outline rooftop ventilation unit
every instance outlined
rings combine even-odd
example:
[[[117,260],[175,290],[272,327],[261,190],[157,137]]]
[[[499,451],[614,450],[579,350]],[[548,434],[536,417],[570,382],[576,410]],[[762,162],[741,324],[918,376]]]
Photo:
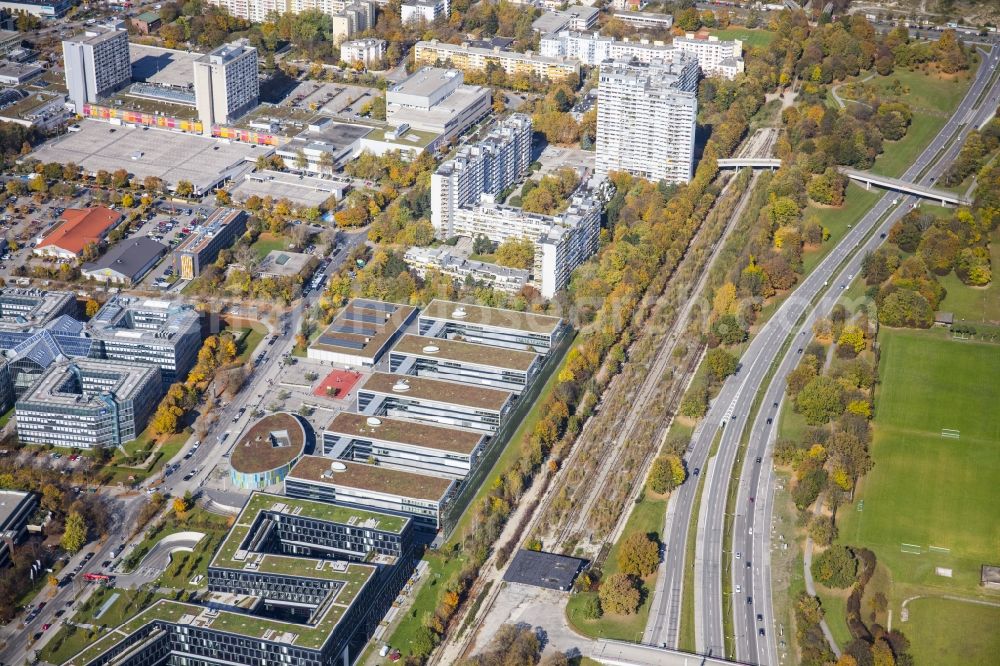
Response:
[[[392,387],[392,392],[409,392],[410,387],[407,381],[403,380],[398,380]]]
[[[427,354],[435,354],[440,351],[439,347],[435,345],[427,345],[422,348],[422,351]]]
[[[376,427],[380,426],[382,422],[380,418],[374,417],[368,417],[366,420],[367,425],[372,427]]]
[[[337,473],[344,472],[348,469],[345,464],[339,461],[333,461],[330,466],[331,471]]]
[[[468,315],[464,307],[458,307],[453,310],[452,315],[454,318],[461,319],[465,318]]]

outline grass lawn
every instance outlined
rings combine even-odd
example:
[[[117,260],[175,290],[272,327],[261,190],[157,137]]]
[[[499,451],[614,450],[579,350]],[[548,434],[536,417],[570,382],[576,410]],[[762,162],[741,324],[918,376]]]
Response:
[[[996,664],[997,655],[1000,651],[1000,608],[939,598],[921,598],[908,603],[909,617],[908,622],[896,625],[903,630],[911,642],[911,652],[917,664],[931,664],[952,663],[968,666]],[[946,626],[948,631],[941,631]]]
[[[274,250],[281,250],[286,249],[290,241],[287,237],[267,232],[263,232],[258,237],[251,247],[257,254],[262,259],[270,252]]]
[[[870,547],[889,571],[894,585],[889,604],[898,619],[900,601],[915,594],[985,596],[979,585],[980,565],[995,561],[1000,541],[1000,524],[994,518],[996,490],[1000,481],[1000,387],[995,380],[1000,372],[1000,345],[951,340],[943,330],[909,331],[883,329],[881,335],[880,389],[876,397],[875,430],[871,452],[875,465],[860,487],[854,504],[841,507],[838,520],[841,543]],[[943,646],[961,644],[965,629],[956,618],[936,616],[938,622],[923,650],[934,658],[918,659],[918,663],[976,663],[950,650],[933,652]],[[943,427],[960,430],[960,440],[941,437]],[[918,626],[900,626],[913,641],[920,634]],[[936,575],[937,566],[952,569],[952,578]],[[914,553],[903,552],[901,544],[909,544]]]
[[[942,301],[940,309],[954,313],[957,322],[963,319],[970,322],[1000,323],[1000,285],[995,274],[993,281],[986,287],[972,287],[964,285],[953,272],[939,279],[947,292],[946,298]],[[990,239],[991,265],[995,271],[1000,271],[1000,230],[993,232]]]
[[[267,334],[268,330],[265,325],[257,321],[237,318],[225,318],[220,333],[230,329],[238,340],[238,350],[237,363],[245,363],[250,357]]]
[[[162,467],[179,453],[192,432],[191,428],[185,428],[180,432],[166,438],[161,444],[155,455],[155,461],[146,469],[137,469],[114,463],[125,461],[120,451],[116,451],[112,460],[112,464],[107,468],[112,474],[109,484],[122,483],[127,484],[143,480],[157,473]],[[143,449],[151,448],[153,437],[147,428],[137,439],[125,445],[126,451],[132,454]],[[131,481],[129,477],[134,477]]]
[[[423,625],[424,617],[433,612],[437,605],[440,595],[446,587],[447,582],[461,570],[465,559],[461,556],[448,556],[442,552],[429,552],[424,558],[428,563],[428,572],[424,574],[425,579],[417,591],[412,605],[386,641],[390,645],[400,650],[404,657],[411,655],[410,646],[417,632]]]
[[[199,574],[206,576],[209,563],[213,554],[226,535],[228,530],[224,526],[217,530],[198,529],[206,534],[191,552],[177,552],[172,555],[170,563],[158,581],[161,587],[180,589],[195,589],[207,586],[207,579],[203,579],[200,586],[191,585],[190,581]]]
[[[658,573],[658,570],[643,580],[644,592],[642,601],[637,613],[628,616],[614,615],[606,615],[594,620],[584,618],[582,612],[584,602],[587,597],[596,596],[597,592],[586,592],[573,595],[568,602],[566,611],[569,622],[577,631],[587,636],[632,641],[641,641],[646,625]],[[667,502],[665,497],[645,497],[635,505],[622,533],[622,540],[634,532],[654,534],[658,541],[661,537],[664,523]],[[610,549],[602,571],[604,578],[618,572],[618,553],[621,542],[619,539]]]
[[[136,548],[130,552],[125,562],[125,570],[132,570],[137,566],[156,543],[166,536],[183,531],[196,531],[206,533],[206,535],[223,534],[228,531],[230,524],[230,518],[211,513],[195,505],[182,517],[178,517],[176,513],[171,510],[164,520],[160,529],[156,531],[147,530],[144,538]]]
[[[815,216],[823,227],[829,231],[830,237],[816,249],[805,252],[803,256],[803,266],[805,276],[835,247],[851,227],[859,221],[884,194],[884,191],[875,188],[868,190],[852,181],[847,187],[844,204],[840,208],[820,207],[810,202],[803,214],[804,219]]]
[[[842,590],[832,590],[817,584],[816,589],[825,613],[825,618],[832,634],[838,645],[844,646],[851,642],[852,638],[847,625],[846,614],[846,602],[850,589]]]
[[[956,78],[945,78],[936,74],[917,71],[898,70],[887,76],[876,76],[868,83],[880,89],[887,99],[897,99],[889,90],[897,79],[907,90],[897,98],[908,104],[913,112],[911,125],[903,139],[894,142],[886,141],[883,154],[878,157],[872,170],[875,173],[892,176],[900,176],[913,162],[920,153],[943,126],[966,92],[975,74],[976,65],[966,75]]]
[[[730,29],[711,30],[712,35],[717,36],[721,40],[729,40],[738,39],[743,41],[745,47],[759,47],[769,45],[777,34],[769,30],[742,28],[728,28]]]

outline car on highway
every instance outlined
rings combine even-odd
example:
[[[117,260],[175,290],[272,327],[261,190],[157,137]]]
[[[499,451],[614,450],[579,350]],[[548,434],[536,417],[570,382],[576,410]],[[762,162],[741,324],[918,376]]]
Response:
[[[698,476],[700,473],[700,468],[695,467],[693,474],[694,476]]]
[[[763,628],[759,628],[758,632],[759,636],[765,636],[765,629]]]
[[[46,631],[51,627],[51,623],[46,623],[42,625],[41,630],[42,632]]]
[[[741,552],[739,551],[737,551],[735,555],[735,556],[737,560],[741,559]]]
[[[757,458],[756,456],[756,463],[759,464],[762,462],[762,457],[758,456]],[[770,419],[769,420],[770,422]]]
[[[748,605],[752,605],[752,597],[748,596],[747,599],[747,603]]]
[[[763,620],[763,615],[761,614],[757,614],[756,618],[758,622],[762,622]]]

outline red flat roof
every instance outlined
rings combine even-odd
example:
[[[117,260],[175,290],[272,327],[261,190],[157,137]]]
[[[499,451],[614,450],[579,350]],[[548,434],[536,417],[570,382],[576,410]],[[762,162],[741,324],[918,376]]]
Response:
[[[95,207],[79,209],[66,209],[61,216],[61,223],[50,232],[36,247],[41,248],[50,246],[57,247],[73,254],[80,255],[87,244],[100,242],[106,232],[117,224],[122,219],[122,215],[116,211],[103,207]]]

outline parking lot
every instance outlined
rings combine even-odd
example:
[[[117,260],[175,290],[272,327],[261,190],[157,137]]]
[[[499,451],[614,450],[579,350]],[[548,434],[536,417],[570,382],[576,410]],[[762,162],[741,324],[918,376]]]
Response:
[[[327,83],[312,81],[302,81],[290,92],[280,106],[323,112],[344,117],[358,117],[363,106],[383,94],[379,89],[340,83]]]
[[[117,126],[96,120],[84,119],[79,123],[80,130],[42,144],[31,155],[43,162],[76,163],[92,174],[102,169],[111,172],[123,167],[139,180],[154,175],[172,187],[182,180],[191,181],[196,192],[208,191],[227,175],[256,160],[257,156],[270,154],[274,149],[235,142],[227,143],[198,135],[151,128],[138,128],[121,125]]]

